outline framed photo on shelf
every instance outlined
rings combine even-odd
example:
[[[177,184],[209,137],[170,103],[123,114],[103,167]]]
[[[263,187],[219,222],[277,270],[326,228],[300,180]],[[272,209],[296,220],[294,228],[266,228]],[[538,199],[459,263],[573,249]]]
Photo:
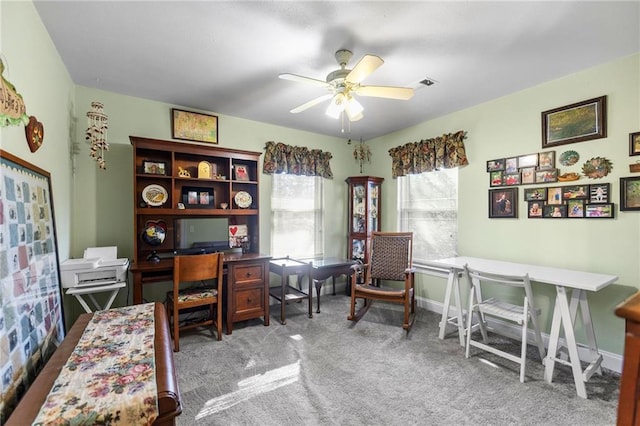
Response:
[[[209,188],[191,187],[182,187],[182,202],[186,208],[214,208],[214,194],[213,189]]]
[[[576,185],[572,186],[562,186],[563,193],[562,194],[563,199],[567,200],[572,199],[585,199],[589,198],[588,186],[582,185]]]
[[[542,218],[543,211],[542,206],[543,208],[543,203],[540,201],[528,201],[528,218]]]
[[[550,169],[548,170],[538,170],[536,171],[535,182],[538,183],[546,183],[557,182],[558,170],[559,169]]]
[[[559,205],[547,205],[543,206],[543,218],[567,218],[567,204],[561,204]]]
[[[491,160],[487,161],[487,172],[498,171],[503,171],[505,168],[505,160],[503,159],[494,159],[496,160]]]
[[[505,185],[509,186],[516,185],[520,185],[521,183],[521,177],[520,173],[514,173],[512,174],[505,174],[504,177],[504,181]]]
[[[235,165],[234,168],[235,175],[235,179],[241,181],[248,181],[250,180],[248,171],[247,166],[243,165]]]
[[[584,199],[571,199],[567,201],[567,210],[569,218],[583,218],[585,214],[584,208],[585,204]]]
[[[626,178],[620,178],[620,211],[629,211],[640,210],[640,177],[628,177]]]
[[[143,163],[143,171],[145,174],[160,175],[166,175],[166,163],[157,161],[149,161],[145,160]]]
[[[606,137],[606,96],[599,97],[579,102],[542,112],[542,148],[579,142]]]
[[[634,133],[630,133],[629,138],[629,142],[630,146],[629,155],[632,156],[640,155],[640,132],[636,132]]]
[[[511,157],[513,158],[509,158],[505,159],[505,169],[504,169],[506,174],[513,173],[517,173],[518,169],[518,158],[516,157]]]
[[[218,116],[186,111],[176,109],[172,109],[172,138],[190,141],[203,142],[218,144]]]
[[[593,204],[600,203],[609,203],[609,193],[610,183],[602,183],[600,184],[593,184],[589,185],[589,203]]]
[[[496,189],[489,189],[489,218],[517,218],[518,190],[517,186],[512,188]]]
[[[490,186],[493,187],[498,186],[502,186],[503,184],[504,171],[493,171],[491,172],[490,173]]]
[[[538,170],[547,170],[555,168],[555,151],[547,151],[545,152],[540,152],[539,155]]]
[[[558,205],[563,204],[563,188],[561,187],[549,187],[547,193],[547,197],[546,204],[549,205]]]
[[[538,154],[536,153],[534,154],[525,155],[518,157],[518,167],[521,168],[530,167],[534,167],[538,165]]]
[[[521,173],[521,184],[531,184],[535,183],[535,175],[536,169],[535,165],[530,167],[525,167],[520,169]]]
[[[587,204],[585,208],[585,218],[614,218],[614,205],[610,203],[611,204],[597,204],[595,205]]]
[[[537,188],[526,188],[524,191],[524,197],[525,201],[546,201],[547,197],[547,187],[539,187]]]

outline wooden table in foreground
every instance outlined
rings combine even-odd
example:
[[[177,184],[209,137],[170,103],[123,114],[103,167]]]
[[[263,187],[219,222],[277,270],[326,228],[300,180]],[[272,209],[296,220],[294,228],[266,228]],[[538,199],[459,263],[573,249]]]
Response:
[[[454,322],[457,326],[461,344],[464,345],[464,328],[463,311],[460,302],[460,292],[459,279],[466,263],[472,268],[488,272],[511,275],[529,275],[531,281],[555,286],[556,294],[547,355],[544,361],[545,368],[544,379],[551,384],[556,361],[557,362],[571,367],[578,396],[587,398],[585,383],[596,372],[601,373],[602,356],[598,351],[586,291],[598,291],[617,281],[617,276],[536,265],[524,264],[461,256],[430,261],[427,266],[428,272],[441,276],[445,273],[448,277],[439,336],[444,339],[446,325]],[[591,359],[586,369],[582,370],[574,328],[578,309],[580,310]],[[569,355],[568,361],[558,357],[561,327],[564,332],[565,342]],[[449,315],[452,292],[456,300],[457,316],[452,322]]]
[[[625,329],[625,340],[623,366],[620,384],[620,392],[618,404],[618,410],[617,425],[636,425],[640,423],[640,414],[638,410],[640,390],[640,291],[629,298],[617,307],[615,311],[616,315],[626,320]]]
[[[6,426],[18,426],[31,425],[36,418],[54,383],[82,336],[93,315],[91,312],[80,315],[65,338],[41,371],[7,421]],[[154,309],[154,316],[155,336],[154,340],[157,395],[158,395],[158,417],[153,424],[156,426],[175,425],[175,419],[182,411],[178,386],[174,364],[173,349],[165,310],[162,304],[156,303]]]

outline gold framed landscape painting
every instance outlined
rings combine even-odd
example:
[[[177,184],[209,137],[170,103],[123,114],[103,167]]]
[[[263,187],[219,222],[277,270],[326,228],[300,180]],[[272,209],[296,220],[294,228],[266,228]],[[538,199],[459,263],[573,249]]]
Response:
[[[175,139],[218,144],[218,116],[186,111],[176,109],[172,109],[172,138]]]

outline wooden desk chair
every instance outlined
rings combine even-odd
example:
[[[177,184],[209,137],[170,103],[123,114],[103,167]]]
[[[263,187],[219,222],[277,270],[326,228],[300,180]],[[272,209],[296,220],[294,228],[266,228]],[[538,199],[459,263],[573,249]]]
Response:
[[[412,232],[373,232],[372,237],[368,264],[360,265],[364,270],[364,283],[358,283],[358,273],[352,274],[351,293],[351,306],[349,320],[357,321],[368,311],[374,300],[404,304],[404,312],[403,329],[409,331],[415,318],[414,269],[412,265]],[[398,288],[383,286],[382,281],[401,281],[404,285]],[[356,313],[355,308],[357,298],[364,298],[364,304]]]
[[[470,291],[466,333],[466,358],[470,357],[470,347],[473,346],[520,364],[520,381],[524,383],[527,343],[528,325],[530,320],[533,326],[536,344],[542,361],[545,357],[545,350],[541,335],[538,318],[540,311],[535,306],[528,274],[523,276],[512,276],[485,272],[473,269],[465,265],[465,275],[468,281]],[[519,356],[509,353],[489,344],[488,339],[486,317],[490,316],[506,320],[521,326],[521,352]],[[482,292],[486,290],[488,285],[516,288],[525,290],[521,304],[515,304],[496,298],[483,299]],[[482,334],[483,342],[472,340],[472,320],[474,312],[478,318],[478,325]]]
[[[166,306],[171,326],[172,336],[174,340],[174,351],[179,353],[179,331],[211,325],[215,325],[217,334],[217,340],[221,340],[222,334],[222,296],[223,274],[223,255],[220,253],[174,256],[173,290],[168,292]],[[209,315],[202,321],[186,323],[181,326],[179,319],[180,311],[183,311],[209,305]],[[195,283],[199,281],[199,285],[181,288],[182,283]],[[216,280],[212,286],[205,283],[211,280]],[[214,304],[216,309],[214,314]]]

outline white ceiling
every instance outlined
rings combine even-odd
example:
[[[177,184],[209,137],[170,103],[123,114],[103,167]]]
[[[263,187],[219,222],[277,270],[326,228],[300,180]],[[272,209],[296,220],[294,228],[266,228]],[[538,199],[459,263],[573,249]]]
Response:
[[[640,51],[640,1],[569,2],[543,1],[530,2],[438,1],[391,2],[313,1],[55,1],[35,0],[36,7],[75,84],[192,108],[339,137],[367,140]],[[323,80],[329,72],[339,68],[333,56],[336,50],[346,48],[354,53],[349,69],[365,54],[379,55],[386,62],[362,84],[417,87],[414,97],[408,101],[359,97],[364,109],[364,118],[341,131],[340,121],[325,116],[326,102],[294,115],[288,110],[326,93],[324,88],[278,79],[279,73],[293,73]],[[438,82],[428,87],[417,83],[427,77]],[[223,120],[219,131],[224,134]]]

